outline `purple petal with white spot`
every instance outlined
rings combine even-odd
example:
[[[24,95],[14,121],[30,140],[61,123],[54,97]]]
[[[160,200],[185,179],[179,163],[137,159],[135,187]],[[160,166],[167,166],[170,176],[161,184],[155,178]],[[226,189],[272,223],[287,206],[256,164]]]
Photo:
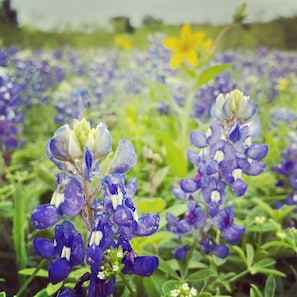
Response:
[[[115,223],[124,226],[131,226],[131,224],[134,220],[133,214],[131,210],[131,209],[128,208],[120,205],[115,209],[114,214],[114,219]]]

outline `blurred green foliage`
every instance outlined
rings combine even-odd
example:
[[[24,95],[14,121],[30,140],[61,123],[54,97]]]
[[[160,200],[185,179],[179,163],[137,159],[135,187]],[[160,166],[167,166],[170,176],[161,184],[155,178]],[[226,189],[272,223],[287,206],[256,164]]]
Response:
[[[24,26],[19,28],[5,24],[0,25],[0,37],[3,46],[17,45],[23,48],[29,47],[34,48],[56,48],[66,46],[71,46],[82,49],[97,47],[103,47],[108,48],[114,46],[114,38],[116,34],[123,33],[123,26],[120,26],[120,32],[118,32],[118,26],[113,24],[111,29],[100,27],[93,27],[88,29],[88,33],[84,33],[67,29],[61,32],[59,29],[51,31],[42,31],[29,27]],[[283,18],[264,23],[245,23],[232,27],[225,36],[221,43],[221,49],[255,49],[262,47],[284,49],[288,49],[292,50],[297,48],[297,17]],[[147,36],[158,31],[170,35],[178,35],[179,30],[179,26],[163,24],[162,22],[149,23],[140,27],[135,29],[133,33],[127,32],[134,48],[145,49],[148,45]],[[208,37],[215,39],[224,26],[215,26],[207,24],[194,24],[192,29],[205,32]]]

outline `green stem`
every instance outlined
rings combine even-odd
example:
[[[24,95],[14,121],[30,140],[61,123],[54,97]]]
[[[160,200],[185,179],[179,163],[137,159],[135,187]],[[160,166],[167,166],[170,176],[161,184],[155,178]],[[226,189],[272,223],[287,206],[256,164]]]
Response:
[[[245,270],[231,278],[229,281],[226,282],[230,283],[233,282],[239,279],[249,273],[249,270],[247,269]]]
[[[21,296],[22,294],[26,289],[31,282],[35,277],[39,271],[43,266],[46,261],[45,259],[43,260],[42,260],[36,268],[34,272],[32,274],[22,285],[15,295],[17,297]]]
[[[195,93],[194,91],[190,91],[190,92],[186,100],[184,108],[182,113],[180,117],[181,134],[180,139],[180,144],[183,148],[184,151],[186,151],[189,146],[189,125],[191,113],[193,110],[193,108]]]
[[[130,293],[130,297],[136,297],[136,295],[134,291],[133,290],[133,289],[122,273],[119,274],[122,280],[126,286]]]

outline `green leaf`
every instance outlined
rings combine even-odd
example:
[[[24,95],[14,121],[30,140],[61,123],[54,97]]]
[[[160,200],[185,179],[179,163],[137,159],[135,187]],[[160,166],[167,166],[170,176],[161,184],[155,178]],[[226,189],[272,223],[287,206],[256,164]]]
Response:
[[[177,279],[179,278],[175,271],[168,265],[166,261],[161,258],[159,258],[159,264],[158,269],[160,270],[170,277],[170,278]]]
[[[198,78],[197,82],[194,84],[193,88],[194,90],[207,83],[221,73],[232,66],[232,64],[222,64],[220,65],[216,65],[208,68],[204,70]]]
[[[42,290],[38,292],[33,296],[36,297],[49,297],[47,293],[46,289],[42,289]]]
[[[247,266],[250,267],[251,267],[253,263],[254,259],[254,249],[252,245],[248,243],[246,245],[246,250]]]
[[[207,292],[202,292],[204,293],[201,293],[197,296],[200,297],[212,297],[212,294]]]
[[[208,280],[209,278],[217,276],[217,272],[211,269],[207,268],[193,273],[188,276],[187,279],[189,281],[197,281]]]
[[[291,249],[295,250],[294,249],[291,244],[285,242],[277,241],[272,241],[270,242],[269,242],[261,246],[261,248],[266,249],[270,248],[271,247],[281,247]]]
[[[274,259],[270,258],[266,258],[262,259],[254,264],[253,267],[260,267],[264,268],[274,265],[276,261]]]
[[[22,186],[19,182],[16,186],[14,196],[14,206],[13,229],[13,239],[16,253],[16,257],[17,263],[19,269],[26,267],[27,263],[26,245],[25,234],[25,229],[27,224],[25,212],[25,207],[26,203],[25,198],[22,194],[23,190]]]
[[[253,284],[251,284],[250,295],[250,297],[263,297],[262,293],[261,292],[257,286]]]
[[[181,66],[181,68],[184,72],[185,73],[189,76],[191,77],[191,79],[197,78],[196,77],[196,72],[191,69],[184,63],[182,63]]]
[[[21,270],[17,272],[22,275],[32,275],[36,270],[36,268],[24,268],[26,269],[21,269]],[[48,271],[44,269],[41,269],[34,275],[38,277],[43,277],[48,278]]]
[[[6,297],[6,293],[3,291],[4,292],[0,292],[0,297]]]
[[[156,287],[154,281],[153,283],[152,277],[145,277],[147,278],[143,278],[143,284],[146,290],[146,295],[147,293],[148,297],[154,297],[159,295],[159,292]]]
[[[275,279],[273,276],[269,275],[265,283],[264,296],[265,297],[274,297],[275,293],[276,284]]]
[[[283,273],[277,270],[273,269],[264,268],[260,267],[252,267],[249,269],[252,275],[259,273],[269,275],[271,275],[283,277],[287,276]]]
[[[164,199],[160,198],[141,198],[137,204],[137,210],[138,210],[145,213],[160,213],[166,207],[166,203]]]
[[[147,237],[134,237],[131,241],[131,245],[137,254],[138,253],[142,253],[142,250],[147,246],[151,244],[155,244],[156,245],[160,243],[162,241],[167,241],[171,240],[176,237],[173,233],[166,231],[159,231],[152,235]]]
[[[239,255],[247,267],[247,259],[243,251],[240,247],[236,246],[233,246],[233,248]]]
[[[83,268],[79,268],[74,270],[70,272],[69,277],[70,278],[72,278],[76,280],[86,273],[89,272],[90,272],[90,268],[88,267],[81,267]]]
[[[162,290],[163,294],[168,295],[171,293],[169,292],[175,289],[180,285],[180,281],[176,280],[170,280],[166,282],[165,282],[162,287]]]
[[[237,7],[233,15],[233,21],[234,23],[241,24],[246,17],[247,17],[246,8],[246,3],[241,4],[239,7]]]
[[[62,287],[63,283],[64,282],[60,282],[56,284],[49,283],[46,288],[46,291],[47,295],[51,296],[53,295]]]
[[[186,177],[187,173],[187,169],[188,163],[186,157],[186,153],[178,147],[170,137],[166,134],[160,134],[161,138],[166,149],[166,153],[165,158],[167,164],[169,165],[171,174],[173,174],[173,175],[181,178]]]

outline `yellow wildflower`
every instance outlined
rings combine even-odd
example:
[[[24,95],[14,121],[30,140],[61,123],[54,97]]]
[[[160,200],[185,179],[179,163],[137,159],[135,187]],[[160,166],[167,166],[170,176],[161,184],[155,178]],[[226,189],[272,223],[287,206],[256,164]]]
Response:
[[[115,36],[114,41],[116,45],[125,50],[130,50],[132,47],[131,43],[128,39],[124,34],[119,34]]]
[[[284,91],[284,90],[288,89],[289,84],[289,80],[286,78],[280,78],[279,80],[278,78],[277,86],[280,91]]]
[[[164,46],[174,52],[171,58],[170,64],[173,69],[178,67],[183,61],[187,61],[191,66],[196,66],[198,61],[197,53],[196,51],[198,47],[201,47],[203,51],[208,51],[212,44],[212,40],[204,40],[205,34],[204,32],[200,32],[192,33],[191,25],[186,23],[181,28],[180,34],[180,38],[172,37],[167,37],[163,42]]]

